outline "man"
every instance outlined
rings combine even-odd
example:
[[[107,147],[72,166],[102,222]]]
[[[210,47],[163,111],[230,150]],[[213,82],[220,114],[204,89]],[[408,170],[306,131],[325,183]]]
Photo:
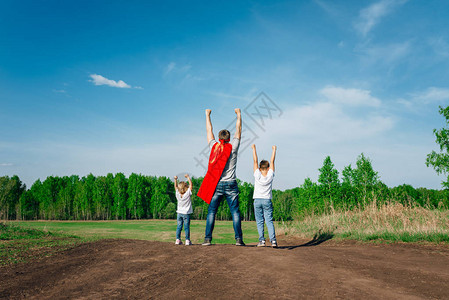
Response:
[[[215,221],[215,215],[224,196],[229,206],[233,221],[236,243],[237,246],[244,246],[241,227],[241,223],[239,207],[239,192],[236,177],[236,168],[238,149],[240,144],[242,124],[241,121],[241,110],[236,107],[235,112],[237,116],[236,131],[233,139],[230,142],[230,132],[226,129],[219,131],[219,142],[215,141],[210,115],[212,110],[206,108],[206,121],[207,139],[211,152],[209,163],[208,170],[198,193],[198,196],[209,203],[206,226],[204,243],[202,245],[207,246],[211,245],[212,237]]]

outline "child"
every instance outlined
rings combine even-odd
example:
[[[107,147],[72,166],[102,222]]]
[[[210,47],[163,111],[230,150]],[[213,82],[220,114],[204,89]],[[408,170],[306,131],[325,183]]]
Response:
[[[189,182],[189,186],[188,188],[186,182],[180,182],[178,186],[177,176],[174,176],[174,184],[176,192],[176,197],[178,202],[177,207],[177,218],[176,245],[182,245],[181,236],[181,232],[184,223],[185,237],[185,245],[191,245],[190,236],[190,216],[193,212],[191,200],[192,190],[193,187],[191,179],[187,173],[185,176]]]
[[[273,221],[272,189],[272,183],[274,175],[274,163],[276,152],[276,146],[272,146],[272,154],[270,163],[263,159],[258,166],[258,161],[255,144],[251,146],[253,150],[254,172],[255,181],[253,199],[254,197],[254,206],[255,216],[259,237],[258,247],[265,246],[264,227],[264,219],[267,227],[272,247],[277,247],[275,232]]]

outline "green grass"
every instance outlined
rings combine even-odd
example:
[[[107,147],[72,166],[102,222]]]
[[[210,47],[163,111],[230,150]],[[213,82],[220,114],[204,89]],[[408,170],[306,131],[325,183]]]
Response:
[[[14,221],[13,223],[24,228],[37,229],[41,230],[74,235],[87,238],[101,239],[104,238],[123,238],[130,239],[151,240],[169,242],[174,242],[177,224],[176,220],[125,220],[123,221]],[[232,221],[216,221],[213,234],[213,242],[217,244],[230,244],[235,243]],[[193,243],[199,243],[203,242],[206,222],[199,220],[192,220],[190,225],[191,239]],[[257,228],[255,222],[242,222],[242,229],[245,243],[258,243],[258,238]],[[181,236],[184,240],[184,229]]]
[[[177,224],[176,220],[129,220],[125,221],[8,221],[8,223],[0,223],[0,265],[5,265],[33,260],[42,257],[50,256],[58,252],[86,242],[109,238],[116,238],[149,240],[169,242],[174,242]],[[216,221],[213,236],[213,242],[217,244],[231,244],[235,243],[232,221]],[[198,244],[204,240],[205,221],[192,220],[190,228],[192,242]],[[257,228],[255,222],[242,222],[242,228],[244,235],[245,243],[257,243],[258,239]],[[184,239],[184,230],[181,237]]]
[[[84,242],[91,240],[87,238],[82,238],[72,235],[60,233],[56,233],[30,228],[25,228],[9,223],[0,223],[0,265],[7,265],[22,262],[26,262],[33,259],[49,256],[60,251],[67,249]]]

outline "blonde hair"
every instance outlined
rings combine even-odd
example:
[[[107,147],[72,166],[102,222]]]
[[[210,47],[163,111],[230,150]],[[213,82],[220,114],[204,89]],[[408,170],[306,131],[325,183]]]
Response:
[[[181,181],[180,183],[179,181],[178,188],[179,192],[182,194],[183,194],[188,190],[188,186],[186,182]]]

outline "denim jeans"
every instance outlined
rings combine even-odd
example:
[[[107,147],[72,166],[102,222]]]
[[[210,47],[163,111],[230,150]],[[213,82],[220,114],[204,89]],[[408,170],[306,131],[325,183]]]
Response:
[[[254,205],[255,217],[258,231],[259,235],[259,241],[265,241],[264,232],[264,219],[267,226],[269,237],[271,242],[276,241],[276,237],[275,232],[273,221],[273,207],[271,199],[260,199],[256,198],[254,201]]]
[[[178,213],[177,216],[177,222],[176,239],[180,239],[181,237],[181,233],[183,225],[184,224],[185,235],[185,239],[188,240],[190,240],[190,215],[188,214],[182,214]]]
[[[233,224],[235,235],[235,239],[243,238],[242,234],[240,214],[239,207],[239,192],[237,183],[234,179],[234,181],[220,181],[217,185],[214,195],[212,198],[208,208],[207,220],[206,221],[205,239],[212,240],[212,235],[214,227],[215,221],[215,216],[219,206],[224,196],[225,197],[229,206],[231,214],[233,220]]]

